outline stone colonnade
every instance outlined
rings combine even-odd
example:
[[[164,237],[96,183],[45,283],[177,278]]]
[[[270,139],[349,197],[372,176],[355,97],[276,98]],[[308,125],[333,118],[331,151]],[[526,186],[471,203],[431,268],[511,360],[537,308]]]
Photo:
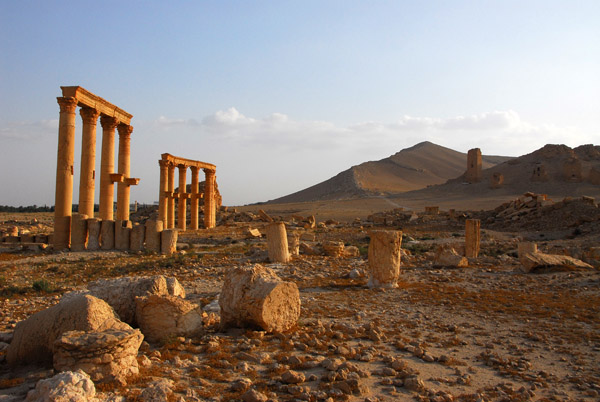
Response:
[[[187,227],[186,217],[187,213],[187,199],[190,199],[190,230],[197,230],[199,226],[198,219],[200,193],[199,192],[199,170],[203,169],[205,176],[204,201],[204,228],[214,228],[216,224],[216,207],[215,196],[216,166],[208,163],[173,156],[165,152],[159,161],[160,171],[159,208],[158,219],[163,222],[165,228],[175,228],[175,200],[178,200],[178,211],[177,228],[185,231]],[[186,174],[189,167],[191,171],[191,193],[186,193]],[[178,193],[175,192],[175,170],[176,166],[178,170]]]
[[[61,86],[62,96],[57,98],[60,109],[58,141],[55,201],[54,246],[57,250],[69,248],[71,243],[71,230],[73,195],[73,184],[75,149],[74,150],[75,136],[76,110],[79,105],[83,124],[82,135],[81,168],[79,190],[79,213],[90,218],[94,216],[94,205],[96,142],[96,124],[99,116],[102,128],[102,137],[99,212],[99,218],[103,220],[113,220],[114,183],[118,183],[117,190],[117,220],[129,220],[130,186],[139,184],[139,179],[130,177],[130,138],[133,128],[130,124],[132,115],[79,86]],[[114,173],[114,145],[115,129],[118,129],[119,139],[118,172]]]

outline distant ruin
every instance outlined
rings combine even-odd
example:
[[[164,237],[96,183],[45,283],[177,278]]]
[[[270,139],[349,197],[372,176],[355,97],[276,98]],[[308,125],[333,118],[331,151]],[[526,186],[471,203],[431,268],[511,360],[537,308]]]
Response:
[[[118,183],[117,192],[117,220],[129,221],[130,186],[139,184],[139,179],[130,177],[130,138],[133,128],[130,124],[132,115],[79,86],[66,86],[61,88],[63,96],[57,98],[60,108],[55,199],[54,245],[57,250],[69,248],[71,243],[71,223],[72,219],[75,131],[76,109],[79,105],[83,123],[82,136],[81,167],[79,193],[79,213],[90,218],[94,217],[95,161],[96,151],[96,126],[99,115],[103,131],[102,136],[99,215],[101,220],[113,221],[114,183]],[[115,127],[119,134],[118,172],[114,173],[114,141]]]
[[[545,165],[538,163],[534,168],[533,173],[532,171],[531,181],[536,182],[545,182],[549,179],[547,171]]]
[[[490,186],[492,189],[496,189],[501,187],[503,185],[504,181],[504,176],[502,173],[498,172],[494,172],[490,178]]]
[[[212,164],[183,158],[164,153],[159,161],[160,171],[159,206],[159,214],[158,219],[163,222],[164,228],[175,228],[175,200],[178,199],[178,212],[177,227],[185,231],[187,227],[187,199],[190,198],[190,230],[197,230],[199,226],[198,222],[199,200],[202,195],[204,200],[204,228],[213,228],[216,224],[216,202],[215,198],[216,166]],[[200,168],[204,170],[205,176],[205,186],[203,195],[199,193],[199,180],[198,176]],[[186,193],[186,174],[189,167],[192,175],[191,193]],[[176,166],[178,170],[179,188],[175,193],[174,179]]]
[[[571,182],[580,182],[583,180],[582,173],[582,168],[581,159],[574,157],[572,157],[563,162],[563,175],[565,180]]]
[[[481,151],[479,148],[469,149],[467,156],[467,170],[465,174],[466,181],[470,183],[476,183],[481,181],[482,175],[482,158]]]

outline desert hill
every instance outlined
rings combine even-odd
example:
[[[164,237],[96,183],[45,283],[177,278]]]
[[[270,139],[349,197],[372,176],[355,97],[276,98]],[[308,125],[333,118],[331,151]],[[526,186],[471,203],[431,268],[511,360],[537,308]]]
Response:
[[[444,183],[448,180],[458,177],[465,172],[467,156],[463,153],[425,141],[405,149],[387,158],[377,161],[370,161],[352,167],[325,181],[300,191],[268,202],[269,203],[290,203],[367,197],[377,195],[398,193],[425,188],[432,185]],[[496,156],[482,156],[482,164],[484,169],[489,168],[512,158]]]

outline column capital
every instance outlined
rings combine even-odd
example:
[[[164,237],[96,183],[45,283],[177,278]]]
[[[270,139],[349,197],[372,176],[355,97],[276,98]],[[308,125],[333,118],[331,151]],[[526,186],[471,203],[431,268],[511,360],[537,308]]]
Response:
[[[162,167],[166,168],[170,166],[170,162],[165,160],[162,160],[162,159],[158,161],[160,167]]]
[[[103,129],[108,130],[114,130],[119,122],[113,117],[102,115],[100,118],[101,124]]]
[[[133,130],[133,126],[122,123],[119,123],[117,127],[119,135],[120,136],[130,136]]]
[[[216,172],[215,171],[215,170],[205,168],[203,169],[206,176],[214,176]]]
[[[97,110],[89,107],[80,107],[80,114],[84,123],[87,124],[91,124],[95,125],[97,121],[100,114]]]
[[[57,97],[57,101],[59,105],[60,108],[60,112],[75,113],[76,108],[78,103],[77,99],[73,97]]]
[[[184,170],[187,170],[188,166],[184,164],[178,164],[177,166],[180,171],[182,170],[186,171]]]

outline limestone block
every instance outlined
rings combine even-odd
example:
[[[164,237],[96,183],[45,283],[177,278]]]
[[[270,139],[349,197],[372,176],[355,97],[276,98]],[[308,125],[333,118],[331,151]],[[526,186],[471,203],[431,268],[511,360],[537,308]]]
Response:
[[[130,237],[130,251],[142,251],[144,248],[145,226],[137,224],[133,226]]]
[[[248,239],[259,238],[262,236],[260,231],[258,229],[248,228],[247,228],[245,237]]]
[[[47,244],[49,243],[48,239],[48,235],[39,234],[35,236],[34,242],[37,243],[42,243]]]
[[[130,239],[132,228],[132,222],[128,220],[118,220],[115,224],[115,248],[118,250],[130,250]]]
[[[292,256],[296,256],[300,254],[300,238],[298,234],[292,234],[289,239],[289,251]]]
[[[344,248],[344,253],[343,255],[347,257],[359,257],[360,255],[360,251],[358,247],[354,246],[349,246]]]
[[[164,276],[155,276],[153,277],[128,277],[112,279],[104,279],[96,281],[88,285],[89,292],[96,297],[100,298],[105,301],[115,309],[121,320],[135,327],[137,324],[135,320],[136,309],[135,298],[143,296],[156,295],[169,295],[169,289],[178,289],[181,285],[178,283],[168,287],[167,280]],[[177,281],[174,277],[172,281]]]
[[[526,255],[530,253],[537,253],[538,251],[537,244],[533,242],[522,242],[518,244],[518,257],[520,261]]]
[[[163,221],[149,220],[145,224],[145,245],[147,251],[161,252],[160,244],[161,238],[161,233],[163,230]]]
[[[260,209],[258,212],[259,217],[264,221],[267,222],[271,223],[274,222],[273,218],[267,214],[264,210]]]
[[[52,361],[52,353],[54,341],[64,333],[75,330],[88,331],[103,330],[113,328],[122,329],[131,327],[120,321],[115,312],[106,302],[90,295],[77,295],[66,299],[51,307],[41,311],[18,323],[15,329],[12,342],[7,350],[6,360],[10,365],[25,364],[35,362],[46,363]]]
[[[136,298],[136,318],[140,328],[147,341],[152,342],[160,342],[174,336],[178,336],[191,337],[200,335],[202,331],[202,307],[176,296],[165,296],[151,295]]]
[[[287,263],[290,259],[285,224],[281,222],[274,223],[271,223],[266,226],[267,244],[269,259],[272,262]]]
[[[370,276],[368,284],[369,287],[397,287],[397,282],[400,271],[401,255],[402,231],[375,230],[370,232],[370,242],[368,252],[368,258],[370,270]]]
[[[75,372],[69,371],[62,372],[57,374],[51,378],[39,380],[36,385],[35,389],[28,392],[25,402],[58,402],[75,401],[80,402],[95,401],[96,390],[93,382],[89,376],[84,372],[80,370]]]
[[[89,218],[87,221],[88,235],[88,239],[87,250],[96,250],[100,249],[100,236],[101,220],[97,218]]]
[[[35,236],[32,234],[24,234],[20,236],[20,242],[23,243],[33,243],[35,239]]]
[[[139,373],[137,358],[138,351],[144,337],[138,329],[129,328],[127,329],[109,329],[102,331],[71,331],[63,333],[54,343],[54,350],[53,359],[54,369],[58,371],[70,371],[81,370],[88,374],[95,383],[112,382],[117,382],[125,386],[127,377]]]
[[[111,250],[115,248],[115,220],[103,220],[101,223],[101,250]]]
[[[343,242],[335,241],[327,241],[323,243],[323,249],[326,255],[332,257],[341,257],[344,253],[344,244]]]
[[[19,235],[19,228],[16,226],[11,226],[6,230],[6,234],[9,236],[15,236],[15,237]]]
[[[172,254],[176,252],[177,247],[178,229],[166,229],[161,232],[161,253],[168,255]]]
[[[533,272],[540,269],[576,270],[582,270],[593,269],[592,266],[582,261],[572,257],[561,255],[552,255],[539,252],[525,254],[520,260],[522,266],[522,270],[527,273]]]
[[[445,267],[462,268],[468,266],[468,259],[462,255],[458,254],[454,248],[446,245],[447,246],[440,246],[436,249],[433,265],[439,267]]]
[[[480,248],[480,219],[467,219],[465,222],[465,254],[467,258],[477,258]]]
[[[84,214],[75,214],[72,216],[71,243],[71,251],[82,251],[86,249],[87,237],[88,237],[87,222],[88,217]]]
[[[180,298],[185,298],[186,296],[186,291],[177,279],[173,277],[166,277],[167,289],[167,291],[168,295],[182,297]]]
[[[221,323],[224,328],[231,327],[258,327],[269,332],[283,332],[289,330],[296,324],[300,314],[300,301],[298,288],[295,283],[282,281],[271,269],[258,265],[251,267],[241,267],[230,270],[226,275],[219,299],[219,303],[221,311]]]

